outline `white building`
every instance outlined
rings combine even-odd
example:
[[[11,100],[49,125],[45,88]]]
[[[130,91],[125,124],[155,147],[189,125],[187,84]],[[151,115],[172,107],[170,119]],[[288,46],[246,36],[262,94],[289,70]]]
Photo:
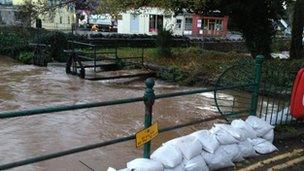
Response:
[[[192,17],[186,15],[174,17],[174,13],[166,11],[162,9],[149,7],[145,7],[135,11],[129,11],[122,13],[120,18],[118,20],[118,33],[125,34],[144,34],[153,35],[157,34],[159,28],[163,28],[173,31],[173,34],[178,35],[191,34],[192,24]],[[186,32],[185,30],[190,30]]]
[[[175,25],[173,31],[174,34],[177,35],[192,35],[192,24],[193,22],[192,15],[187,13],[186,13],[176,16]]]
[[[16,11],[16,9],[11,5],[7,4],[1,5],[0,3],[0,25],[4,25],[9,26],[16,25],[19,23],[16,20],[16,15],[15,17]]]
[[[10,0],[0,0],[0,25],[15,25],[15,11],[17,11],[13,8],[12,4],[12,1]]]
[[[0,5],[12,5],[12,0],[0,0]]]
[[[70,6],[63,6],[65,7],[58,8],[53,11],[54,12],[49,12],[49,13],[45,15],[41,15],[40,17],[42,21],[42,28],[44,28],[50,30],[58,30],[67,31],[71,30],[72,23],[75,23],[76,18],[74,9],[69,7]]]

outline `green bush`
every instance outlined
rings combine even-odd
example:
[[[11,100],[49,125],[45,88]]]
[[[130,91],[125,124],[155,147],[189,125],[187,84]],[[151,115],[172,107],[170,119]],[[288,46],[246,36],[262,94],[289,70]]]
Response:
[[[50,59],[61,62],[66,62],[67,58],[67,56],[64,52],[63,50],[68,48],[68,35],[62,32],[58,31],[54,31],[50,32],[47,32],[40,35],[36,35],[36,36],[34,40],[35,43],[40,43],[50,45],[49,52],[49,59]]]
[[[274,59],[272,60],[266,60],[263,66],[263,73],[262,78],[267,79],[268,83],[277,89],[280,90],[280,88],[288,87],[292,87],[293,82],[297,73],[300,69],[304,67],[304,61],[303,59],[297,60],[299,59],[289,60]]]
[[[67,49],[68,45],[68,40],[66,34],[65,34],[62,32],[54,31],[56,32],[50,32],[49,35],[49,44],[51,45],[50,54],[53,59],[60,62],[66,62],[67,60],[66,56],[63,51],[65,49]]]
[[[27,51],[31,50],[27,43],[33,42],[33,38],[37,35],[47,31],[43,30],[38,30],[33,28],[19,27],[13,27],[9,26],[11,27],[0,27],[0,54],[5,55],[7,55],[13,57],[17,59],[22,51]]]
[[[76,36],[72,34],[68,34],[58,31],[48,31],[44,29],[40,29],[21,27],[13,27],[0,27],[0,55],[7,55],[19,59],[19,53],[25,52],[32,51],[34,48],[29,46],[29,43],[38,43],[50,45],[49,51],[49,55],[48,59],[57,61],[62,62],[66,62],[68,56],[64,54],[63,50],[68,48],[68,40],[83,40],[86,36]]]
[[[32,52],[21,52],[19,55],[18,60],[19,60],[23,63],[27,64],[31,64],[34,56],[34,53]]]
[[[18,34],[14,33],[8,33],[0,32],[0,54],[6,55],[14,57],[17,57],[22,50],[27,49],[27,44],[26,40],[19,36]]]

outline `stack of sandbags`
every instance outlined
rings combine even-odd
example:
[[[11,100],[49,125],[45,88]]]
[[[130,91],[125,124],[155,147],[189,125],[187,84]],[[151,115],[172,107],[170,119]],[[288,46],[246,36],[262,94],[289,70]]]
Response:
[[[237,132],[230,129],[227,129],[227,127],[231,127],[230,125],[222,124],[215,124],[213,128],[210,130],[204,130],[193,133],[192,135],[194,135],[205,145],[201,154],[208,166],[210,170],[214,170],[229,167],[234,166],[233,160],[234,161],[239,161],[243,160],[237,145],[236,144],[239,140],[240,136]]]
[[[244,160],[244,158],[253,157],[262,154],[267,154],[277,150],[277,148],[272,144],[274,137],[274,127],[261,119],[254,116],[249,116],[245,121],[238,119],[231,122],[231,124],[216,124],[209,130],[201,130],[188,135],[171,140],[163,144],[163,145],[151,154],[151,159],[135,159],[127,164],[127,169],[137,171],[202,171],[215,170],[234,166],[234,162],[240,162]]]
[[[179,167],[171,168],[165,167],[165,170],[172,170],[177,171],[181,170],[186,171],[205,171],[209,170],[204,160],[201,155],[202,150],[203,146],[200,142],[195,136],[190,135],[182,137],[178,138],[177,138],[167,142],[168,143],[163,144],[163,147],[171,146],[181,152],[182,158],[182,162],[177,166]],[[157,160],[156,158],[153,158],[154,152],[151,156],[151,158]]]
[[[201,155],[210,170],[214,170],[227,167],[234,166],[234,165],[231,160],[223,149],[224,148],[220,148],[220,143],[217,138],[217,135],[207,130],[203,130],[192,133],[191,135],[195,137],[201,142],[202,146],[202,148]]]

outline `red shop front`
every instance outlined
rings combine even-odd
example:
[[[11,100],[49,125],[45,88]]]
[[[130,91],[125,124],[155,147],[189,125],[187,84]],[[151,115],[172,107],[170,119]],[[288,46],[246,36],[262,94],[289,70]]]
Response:
[[[227,34],[228,28],[227,30],[229,16],[225,16],[221,17],[205,16],[193,15],[192,32],[193,35],[200,36],[226,36]]]

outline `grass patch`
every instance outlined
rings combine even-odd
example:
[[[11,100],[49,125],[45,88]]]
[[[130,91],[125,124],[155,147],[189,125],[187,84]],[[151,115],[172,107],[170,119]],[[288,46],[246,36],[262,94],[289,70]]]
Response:
[[[225,70],[239,62],[245,61],[249,61],[253,62],[253,58],[250,56],[242,53],[232,52],[223,52],[203,50],[198,47],[192,47],[186,48],[172,48],[172,57],[163,57],[158,55],[157,48],[144,48],[144,61],[162,66],[166,68],[158,72],[158,76],[165,80],[169,81],[176,82],[182,85],[198,85],[206,83],[206,79],[210,83],[214,83]],[[263,69],[271,70],[275,73],[288,73],[294,75],[300,68],[304,66],[304,59],[298,60],[287,60],[273,59],[271,60],[266,60],[263,65]],[[279,86],[279,85],[290,86],[289,84],[292,84],[294,78],[287,74],[283,76],[280,74],[273,74],[272,78],[268,78],[269,83]],[[142,48],[118,48],[118,57],[124,58],[125,57],[142,57]],[[238,77],[242,83],[242,78],[247,79],[246,72],[245,70],[240,68],[243,72],[239,73]],[[108,51],[115,52],[115,48],[98,49],[97,52],[103,52]],[[104,56],[113,57],[115,54],[102,55]],[[85,52],[93,51],[88,50]],[[286,85],[287,81],[289,85]]]
[[[201,48],[192,47],[188,48],[172,48],[172,57],[160,57],[157,48],[148,48],[144,49],[144,61],[166,67],[168,69],[159,71],[158,76],[165,80],[169,81],[176,82],[182,85],[192,85],[201,84],[204,78],[208,78],[208,81],[211,82],[215,81],[221,73],[234,64],[238,61],[252,59],[246,55],[234,52],[227,52],[229,53],[222,52],[203,50]],[[118,56],[122,58],[127,57],[140,57],[142,54],[142,48],[118,48]],[[108,51],[115,51],[115,49],[106,48],[108,49],[97,50],[97,52]],[[114,56],[112,54],[104,56]]]

